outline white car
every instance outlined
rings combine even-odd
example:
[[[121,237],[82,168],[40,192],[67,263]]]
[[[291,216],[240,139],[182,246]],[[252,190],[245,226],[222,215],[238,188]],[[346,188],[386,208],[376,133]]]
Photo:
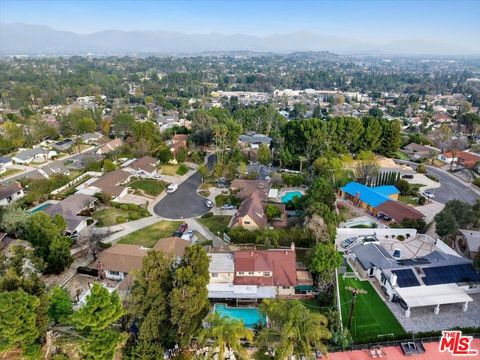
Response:
[[[426,198],[430,199],[434,199],[435,197],[436,196],[432,193],[434,192],[429,191],[425,191],[421,194]]]
[[[214,206],[213,202],[210,200],[206,200],[205,204],[207,207],[208,208],[213,208]]]
[[[171,193],[175,192],[178,188],[178,185],[175,183],[170,183],[172,184],[168,185],[167,189],[167,193]]]

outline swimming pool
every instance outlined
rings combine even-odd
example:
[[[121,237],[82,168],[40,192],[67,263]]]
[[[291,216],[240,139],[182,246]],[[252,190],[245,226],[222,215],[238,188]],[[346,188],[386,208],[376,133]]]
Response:
[[[296,197],[301,197],[304,195],[299,191],[288,191],[290,192],[286,192],[281,198],[281,202],[283,203],[287,203],[292,200]]]
[[[243,321],[246,327],[251,328],[258,324],[266,325],[266,316],[261,313],[257,308],[253,307],[244,307],[240,308],[234,307],[229,307],[225,304],[215,304],[214,311],[221,316],[224,317],[241,320]]]
[[[47,208],[53,204],[50,203],[45,203],[31,210],[30,209],[30,213],[32,213],[32,214],[46,209]]]

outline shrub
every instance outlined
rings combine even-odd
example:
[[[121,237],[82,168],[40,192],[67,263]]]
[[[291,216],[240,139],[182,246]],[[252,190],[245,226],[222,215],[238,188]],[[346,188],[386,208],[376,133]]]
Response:
[[[141,218],[142,217],[139,213],[135,212],[131,212],[130,214],[129,212],[129,216],[130,220],[137,220]]]
[[[208,212],[202,215],[201,214],[201,218],[209,218],[213,216],[213,212]]]
[[[406,240],[404,239],[406,238],[402,235],[398,235],[397,238],[397,240],[402,241]]]
[[[127,218],[126,218],[123,216],[119,216],[115,218],[117,219],[116,220],[117,224],[119,224],[127,222]]]
[[[129,208],[128,204],[122,204],[118,207],[122,210],[127,211],[129,210]]]
[[[427,173],[425,176],[430,179],[436,182],[440,181],[439,180],[438,177],[434,176],[435,175],[429,174]]]
[[[419,164],[416,169],[417,172],[423,174],[425,174],[427,170],[425,165],[423,164]]]
[[[417,201],[419,205],[424,205],[426,202],[426,198],[424,196],[420,196]]]
[[[480,187],[480,177],[478,178],[476,178],[473,182],[474,185]]]
[[[305,182],[305,176],[302,174],[297,174],[283,173],[282,176],[283,183],[288,186],[300,186],[304,184]]]
[[[265,207],[265,212],[266,214],[268,219],[271,220],[277,218],[278,218],[281,216],[281,212],[279,208],[276,206],[271,204],[267,204]]]
[[[210,191],[206,190],[201,190],[198,192],[200,196],[204,197],[208,197],[210,195]]]

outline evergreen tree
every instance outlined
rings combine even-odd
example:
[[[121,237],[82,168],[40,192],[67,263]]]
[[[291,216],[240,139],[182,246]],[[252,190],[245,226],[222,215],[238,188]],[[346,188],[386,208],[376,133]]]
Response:
[[[62,322],[66,322],[73,313],[71,299],[67,291],[59,286],[55,286],[50,292],[49,297],[48,316],[56,323]]]

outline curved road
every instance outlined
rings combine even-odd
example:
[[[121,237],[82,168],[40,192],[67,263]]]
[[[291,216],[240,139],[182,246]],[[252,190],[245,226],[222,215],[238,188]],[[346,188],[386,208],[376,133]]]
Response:
[[[209,211],[205,204],[205,199],[197,194],[197,189],[201,182],[201,175],[196,171],[192,176],[179,185],[177,190],[173,194],[168,194],[154,206],[154,212],[159,216],[170,219],[184,219],[199,216]],[[207,162],[207,166],[211,169],[215,163],[216,157],[213,155],[209,155]]]
[[[435,201],[445,204],[448,201],[457,199],[471,204],[480,198],[480,195],[472,189],[470,185],[457,178],[453,175],[443,170],[427,165],[427,173],[435,176],[438,178],[441,185],[440,187],[432,190],[435,196]],[[414,170],[418,164],[416,163],[404,160],[395,160],[397,163],[410,165]]]

